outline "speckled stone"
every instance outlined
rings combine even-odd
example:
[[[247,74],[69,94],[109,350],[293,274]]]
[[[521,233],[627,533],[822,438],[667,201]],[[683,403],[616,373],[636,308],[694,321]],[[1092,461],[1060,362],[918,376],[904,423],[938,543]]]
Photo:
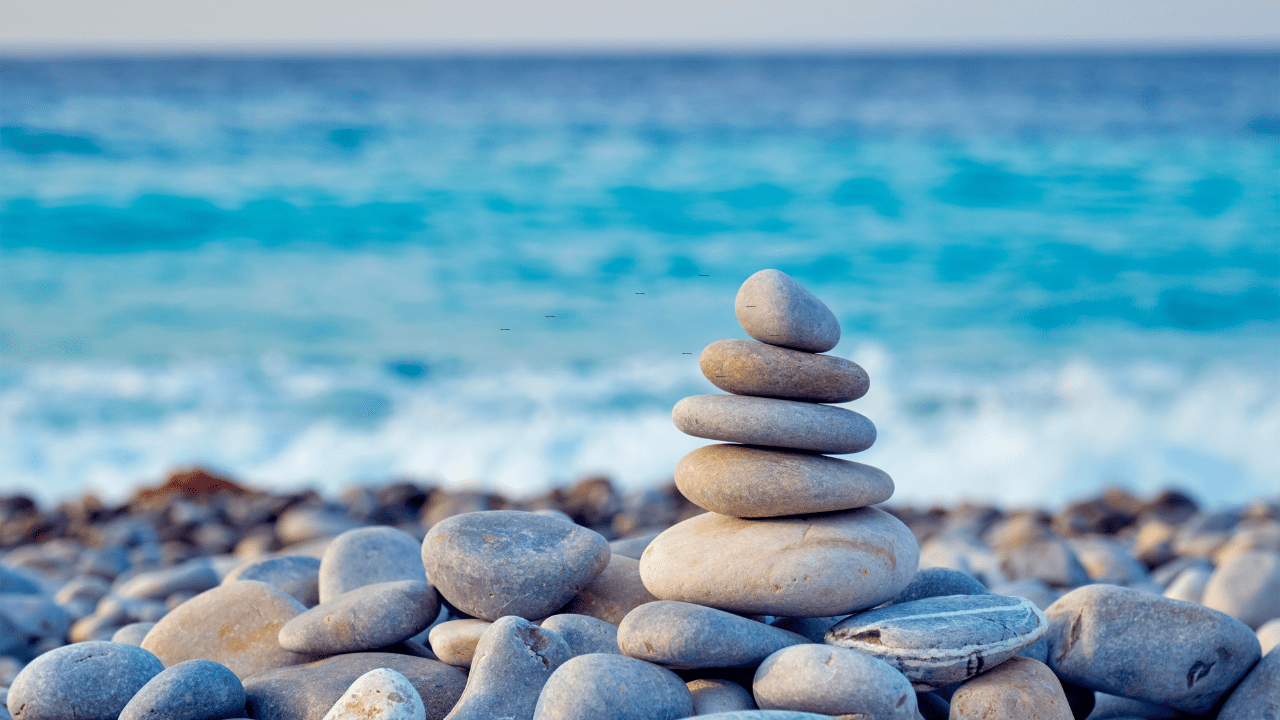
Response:
[[[699,507],[725,515],[747,518],[805,514],[849,509],[877,504],[889,499],[894,491],[894,483],[887,473],[872,466],[817,454],[732,444],[715,444],[696,449],[683,457],[675,468],[675,483],[682,494]]]
[[[539,697],[532,717],[536,720],[678,720],[692,715],[694,711],[691,693],[680,677],[670,671],[636,659],[612,654],[587,654],[572,659],[560,666],[548,680]]]
[[[1218,715],[1216,720],[1280,720],[1280,651],[1272,650],[1260,660],[1232,692]]]
[[[401,580],[414,580],[425,582],[426,578],[421,559],[421,546],[418,540],[404,531],[392,527],[378,526],[349,530],[336,537],[326,548],[319,570],[319,601],[323,603],[358,587]]]
[[[708,394],[689,396],[677,402],[672,411],[673,422],[680,431],[692,436],[727,442],[800,450],[828,454],[846,454],[860,452],[872,446],[876,438],[876,428],[869,419],[853,411],[834,406],[768,398],[731,395]]]
[[[698,604],[738,613],[801,617],[819,617],[846,614],[878,605],[897,596],[916,575],[919,550],[913,535],[900,521],[882,510],[871,507],[827,514],[746,520],[707,512],[665,530],[646,550],[639,564],[644,585],[658,598]]]
[[[619,624],[629,611],[641,605],[658,599],[645,587],[640,575],[638,559],[616,554],[611,556],[607,565],[602,572],[560,609],[560,612],[590,616],[615,625]]]
[[[113,642],[129,644],[140,647],[143,640],[148,632],[157,624],[153,622],[137,622],[123,626],[116,630],[110,639]]]
[[[134,695],[119,716],[119,720],[218,720],[242,715],[245,709],[246,697],[242,683],[228,668],[216,662],[196,659],[173,665],[154,677]]]
[[[690,681],[685,684],[691,692],[695,715],[708,715],[714,713],[757,709],[754,699],[749,691],[737,682],[720,679],[699,678]]]
[[[1209,711],[1261,656],[1257,637],[1245,624],[1220,612],[1128,588],[1108,585],[1088,585],[1064,595],[1046,611],[1049,621],[1049,666],[1061,678],[1104,692],[1176,708],[1194,714]]]
[[[447,715],[462,694],[467,678],[466,672],[437,661],[405,655],[382,653],[350,653],[308,664],[266,671],[249,678],[244,683],[248,700],[249,715],[257,720],[321,720],[358,678],[372,670],[383,667],[393,669],[409,680],[423,701],[427,720],[439,720]]]
[[[441,661],[456,667],[470,668],[479,639],[492,623],[492,621],[470,618],[445,621],[434,626],[430,630],[428,638],[432,650]]]
[[[835,347],[841,337],[839,324],[831,310],[820,300],[788,275],[775,269],[766,269],[751,275],[740,288],[735,298],[735,314],[740,325],[753,338],[765,343],[816,353],[825,352]]]
[[[1075,720],[1060,682],[1045,664],[1027,658],[1014,657],[964,683],[953,695],[950,702],[950,717],[954,720]]]
[[[859,652],[829,645],[803,644],[780,650],[769,656],[757,669],[753,682],[753,695],[760,709],[788,710],[818,713],[842,717],[864,717],[879,720],[915,720],[917,711],[916,695],[908,679],[887,663]]]
[[[142,648],[154,653],[167,667],[190,659],[207,659],[226,665],[242,680],[260,671],[311,661],[313,657],[288,651],[280,646],[277,637],[284,624],[306,610],[295,598],[275,586],[251,580],[215,587],[184,603],[159,620],[142,642]]]
[[[869,387],[869,379],[865,370],[852,361],[834,356],[817,354],[751,341],[728,339],[714,342],[702,351],[699,362],[703,375],[721,390],[739,395],[770,397],[808,402],[831,403],[849,402],[865,395]]]
[[[424,704],[416,689],[403,675],[389,668],[377,668],[359,677],[327,713],[323,720],[425,720],[426,716]]]
[[[121,711],[137,692],[164,669],[160,660],[151,653],[132,645],[98,641],[61,646],[39,656],[20,671],[8,690],[7,707],[16,720],[65,720],[73,717],[77,720],[117,720]]]
[[[549,677],[572,656],[568,646],[555,632],[543,629],[515,616],[504,616],[495,621],[480,638],[464,692],[446,720],[489,720],[500,718],[526,719],[532,717],[541,692]]]
[[[920,690],[930,690],[967,679],[1015,655],[1046,634],[1047,628],[1046,616],[1029,600],[995,595],[955,595],[929,598],[885,607],[852,616],[834,626],[827,634],[826,643],[852,649],[883,660],[903,673]]]
[[[433,526],[422,543],[422,559],[429,580],[452,605],[472,616],[493,621],[508,614],[530,619],[541,619],[553,614],[595,579],[608,564],[610,553],[606,539],[594,531],[554,517],[519,511],[481,511],[449,517]]]
[[[574,614],[557,614],[547,618],[539,624],[542,628],[556,633],[562,637],[568,645],[573,656],[595,653],[605,653],[622,654],[618,641],[618,626],[590,616]]]
[[[618,644],[625,655],[675,669],[726,667],[754,667],[777,650],[794,645],[808,643],[807,638],[769,625],[716,609],[684,602],[658,601],[638,607],[625,617],[618,629]]]
[[[439,599],[435,589],[425,582],[416,580],[402,580],[361,586],[320,604],[292,618],[280,628],[278,639],[281,647],[292,652],[322,655],[373,650],[408,639],[427,629],[439,614]]]
[[[935,597],[954,595],[976,595],[989,594],[986,587],[971,575],[950,568],[936,567],[919,570],[911,582],[890,604],[895,604]]]
[[[279,556],[246,563],[235,569],[223,579],[222,584],[226,584],[240,580],[255,580],[267,583],[278,587],[291,595],[305,606],[312,607],[319,603],[319,574],[321,563],[319,559],[307,556]]]
[[[1250,551],[1231,555],[1213,572],[1205,586],[1201,602],[1205,606],[1225,613],[1256,629],[1268,621],[1280,617],[1280,553],[1265,551]]]

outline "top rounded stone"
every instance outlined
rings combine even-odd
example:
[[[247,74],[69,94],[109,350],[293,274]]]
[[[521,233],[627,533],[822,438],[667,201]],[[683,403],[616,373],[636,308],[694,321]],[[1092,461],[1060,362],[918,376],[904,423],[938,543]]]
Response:
[[[741,326],[751,337],[764,343],[818,353],[827,351],[835,347],[840,337],[839,324],[831,310],[820,300],[785,273],[775,269],[766,269],[755,273],[743,283],[735,299],[735,314]]]

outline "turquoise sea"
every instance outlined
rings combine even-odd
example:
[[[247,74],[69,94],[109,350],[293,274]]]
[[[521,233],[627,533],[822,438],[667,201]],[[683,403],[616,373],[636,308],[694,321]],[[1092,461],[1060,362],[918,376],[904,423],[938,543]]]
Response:
[[[339,488],[405,477],[526,494],[597,471],[632,489],[667,479],[681,455],[706,442],[679,434],[668,413],[681,396],[717,390],[698,373],[697,354],[715,339],[744,336],[731,311],[736,287],[757,269],[781,268],[832,306],[844,331],[835,353],[865,365],[873,380],[869,396],[848,405],[876,422],[880,441],[859,457],[894,476],[903,503],[974,498],[1011,504],[1056,503],[1117,483],[1143,493],[1175,483],[1209,504],[1238,503],[1280,487],[1280,54],[1052,55],[738,55],[0,59],[0,491],[53,500],[90,490],[115,499],[179,466],[201,464],[264,486]]]

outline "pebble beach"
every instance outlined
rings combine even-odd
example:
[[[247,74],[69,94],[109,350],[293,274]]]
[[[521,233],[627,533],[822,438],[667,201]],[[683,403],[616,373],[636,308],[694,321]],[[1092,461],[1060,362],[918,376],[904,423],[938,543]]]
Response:
[[[89,495],[48,508],[23,495],[0,497],[0,680],[1,720],[234,720],[468,719],[619,720],[856,718],[860,720],[1205,718],[1275,720],[1280,710],[1280,495],[1229,508],[1205,507],[1175,488],[1143,497],[1115,487],[1057,508],[1019,508],[969,503],[924,508],[894,502],[895,484],[911,481],[846,458],[874,445],[877,426],[856,405],[874,379],[855,363],[829,354],[841,332],[831,308],[785,273],[764,269],[745,280],[732,304],[748,340],[719,340],[702,351],[699,368],[720,393],[689,396],[675,404],[671,419],[683,433],[713,442],[684,456],[667,485],[624,493],[607,477],[591,477],[526,498],[439,488],[410,481],[355,487],[338,496],[271,492],[201,469],[184,470],[114,506]]]

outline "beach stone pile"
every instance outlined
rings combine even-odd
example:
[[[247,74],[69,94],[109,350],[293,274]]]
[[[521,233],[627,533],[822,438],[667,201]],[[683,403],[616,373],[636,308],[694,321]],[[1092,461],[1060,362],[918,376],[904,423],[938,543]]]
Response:
[[[836,405],[863,397],[870,381],[857,364],[826,354],[840,338],[834,313],[786,274],[766,269],[744,282],[734,308],[749,340],[723,340],[709,345],[699,361],[708,380],[729,394],[682,399],[672,417],[684,432],[718,441],[681,459],[672,485],[622,495],[603,477],[522,500],[401,482],[350,491],[337,503],[310,492],[272,495],[199,470],[183,472],[113,508],[89,496],[44,512],[25,497],[0,497],[0,720],[221,720],[490,719],[551,720],[824,720],[1203,718],[1276,720],[1280,711],[1280,497],[1241,508],[1205,510],[1177,491],[1142,500],[1116,488],[1051,513],[966,504],[947,508],[875,507],[893,496],[894,482],[880,469],[831,456],[866,450],[876,437],[870,420]]]

